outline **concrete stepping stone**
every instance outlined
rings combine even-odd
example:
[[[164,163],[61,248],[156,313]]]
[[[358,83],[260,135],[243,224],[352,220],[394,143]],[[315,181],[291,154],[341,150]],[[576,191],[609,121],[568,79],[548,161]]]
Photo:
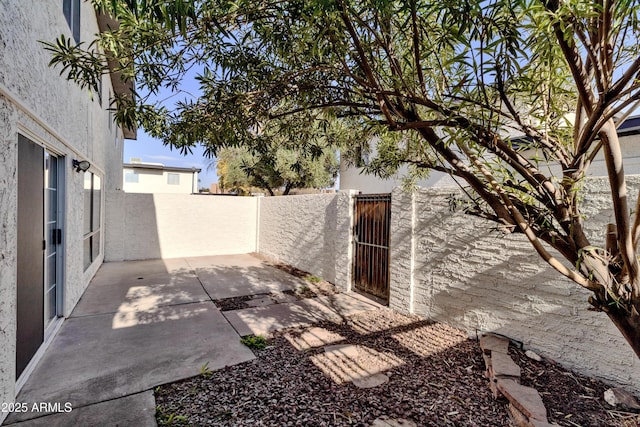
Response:
[[[509,339],[499,336],[493,334],[485,333],[480,336],[480,346],[485,354],[489,354],[493,351],[502,353],[507,354],[509,345]]]
[[[324,348],[326,354],[333,355],[339,355],[347,357],[354,358],[358,357],[360,353],[358,346],[354,345],[346,344],[341,345],[331,345]]]
[[[318,327],[311,327],[300,332],[296,331],[285,334],[285,337],[297,350],[302,351],[308,350],[314,348],[325,346],[344,340],[344,337],[337,333],[332,332],[324,328]]]
[[[333,345],[325,347],[325,352],[311,356],[310,359],[320,370],[337,384],[342,384],[348,382],[354,382],[362,380],[359,384],[364,387],[372,387],[382,384],[388,380],[388,376],[378,376],[378,375],[404,363],[404,361],[391,353],[384,353],[368,347],[359,345]]]
[[[545,420],[539,420],[532,418],[528,418],[513,405],[514,404],[509,403],[508,408],[508,412],[511,420],[514,427],[559,427],[559,424],[552,424]]]
[[[552,424],[548,422],[534,419],[529,419],[529,424],[533,427],[560,427],[559,425],[554,423]]]
[[[521,375],[521,369],[513,360],[509,355],[501,352],[492,351],[491,356],[491,368],[495,377],[502,376],[515,377],[519,379]]]
[[[520,385],[512,379],[497,378],[497,388],[514,406],[517,409],[530,419],[534,419],[547,422],[547,411],[540,395],[536,389]]]
[[[388,416],[382,416],[373,421],[370,427],[417,427],[417,424],[414,422],[406,419],[400,418],[391,418]]]
[[[386,383],[389,381],[389,377],[386,375],[381,373],[377,373],[372,375],[360,378],[356,378],[352,381],[354,385],[360,388],[366,389],[373,388]]]

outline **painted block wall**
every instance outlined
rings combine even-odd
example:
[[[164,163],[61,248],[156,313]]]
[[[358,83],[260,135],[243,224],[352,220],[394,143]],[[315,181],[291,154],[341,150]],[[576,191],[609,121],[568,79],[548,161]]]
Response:
[[[62,2],[55,0],[21,0],[2,2],[0,9],[0,117],[0,219],[2,230],[0,234],[0,402],[11,402],[15,397],[15,336],[17,186],[17,142],[19,133],[64,159],[66,194],[64,213],[65,268],[63,314],[69,315],[103,259],[100,255],[86,272],[83,267],[83,174],[72,170],[71,163],[72,159],[89,160],[92,165],[92,171],[101,176],[104,189],[118,190],[122,184],[122,133],[110,121],[107,95],[113,92],[108,75],[103,77],[103,100],[61,77],[58,70],[49,68],[50,54],[45,51],[38,40],[55,40],[61,33],[70,36],[70,31],[62,11]],[[90,2],[81,2],[81,40],[89,40],[99,31],[94,11]]]
[[[277,197],[266,197],[260,199],[258,250],[261,255],[281,261],[333,283],[342,289],[348,290],[350,286],[350,258],[348,253],[350,249],[351,209],[349,193],[342,192],[335,194],[317,194]]]
[[[257,221],[257,198],[172,194],[147,194],[111,192],[107,196],[107,234],[106,261],[114,261],[248,253],[256,251]]]
[[[620,333],[604,314],[588,311],[587,292],[549,267],[540,259],[523,235],[507,235],[497,230],[493,223],[458,212],[451,212],[447,198],[454,192],[430,189],[411,195],[395,189],[392,200],[391,259],[391,308],[414,313],[464,329],[473,337],[477,331],[496,331],[523,342],[525,346],[574,370],[618,384],[624,385],[636,392],[640,390],[640,363]],[[612,222],[613,214],[606,190],[607,184],[604,179],[590,179],[583,210],[588,222],[593,224],[587,231],[594,246],[604,246],[605,223]],[[640,187],[640,178],[632,177],[629,182],[634,200]]]

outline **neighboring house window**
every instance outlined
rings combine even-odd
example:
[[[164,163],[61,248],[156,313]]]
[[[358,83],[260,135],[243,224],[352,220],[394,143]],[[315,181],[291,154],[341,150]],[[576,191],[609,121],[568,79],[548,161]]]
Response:
[[[73,37],[76,43],[80,43],[80,0],[63,0],[63,12],[73,35]]]
[[[125,182],[130,183],[138,183],[139,181],[139,175],[135,172],[137,171],[127,171],[125,174]]]
[[[101,224],[101,201],[102,196],[101,187],[101,178],[93,173],[89,172],[85,172],[84,177],[84,220],[83,235],[84,269],[86,270],[100,254]]]
[[[180,175],[176,173],[168,173],[167,176],[167,181],[168,185],[179,185],[180,183]]]

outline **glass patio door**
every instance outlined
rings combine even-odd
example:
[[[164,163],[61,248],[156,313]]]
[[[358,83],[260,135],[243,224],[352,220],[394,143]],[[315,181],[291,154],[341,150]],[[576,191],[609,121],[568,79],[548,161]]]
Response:
[[[62,280],[63,228],[62,216],[63,198],[63,159],[45,150],[44,180],[45,206],[45,234],[46,238],[45,251],[44,309],[44,321],[45,331],[61,313],[62,306],[61,301]]]

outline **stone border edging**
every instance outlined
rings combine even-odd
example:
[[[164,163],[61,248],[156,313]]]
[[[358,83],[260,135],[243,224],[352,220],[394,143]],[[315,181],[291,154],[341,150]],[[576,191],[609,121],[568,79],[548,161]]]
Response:
[[[484,333],[480,336],[479,343],[482,350],[486,368],[485,374],[489,380],[489,385],[495,399],[504,396],[509,402],[508,411],[514,424],[519,427],[541,427],[558,426],[548,422],[547,411],[540,395],[537,390],[520,384],[521,371],[519,367],[508,354],[509,339],[490,333]]]

